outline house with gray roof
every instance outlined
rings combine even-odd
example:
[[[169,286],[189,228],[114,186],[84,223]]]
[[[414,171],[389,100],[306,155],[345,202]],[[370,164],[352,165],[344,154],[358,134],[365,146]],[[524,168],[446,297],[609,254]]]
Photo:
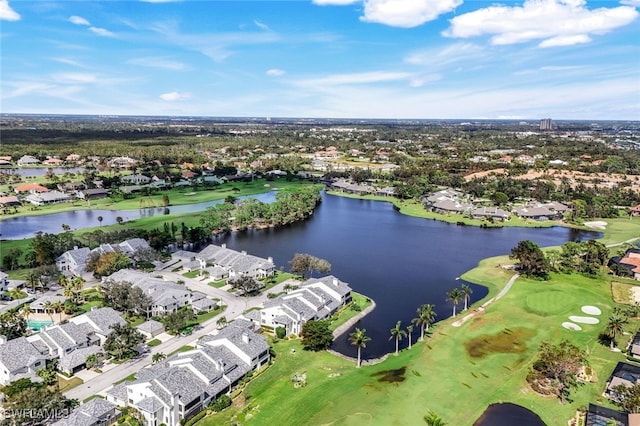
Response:
[[[269,277],[275,273],[275,265],[272,257],[264,258],[248,254],[244,251],[239,252],[226,247],[226,243],[219,246],[211,244],[202,250],[198,255],[196,259],[201,261],[204,267],[211,266],[215,267],[217,266],[227,270],[230,278],[235,278],[244,276],[248,276],[259,279]]]
[[[122,176],[120,177],[120,181],[123,183],[137,185],[142,185],[147,184],[151,182],[151,178],[147,176],[140,174],[130,174],[132,175],[128,175]]]
[[[68,298],[64,296],[56,295],[45,295],[28,304],[30,309],[33,313],[51,313],[47,311],[48,304],[52,304],[58,302],[64,303]]]
[[[161,322],[154,320],[150,319],[150,320],[144,322],[136,327],[143,335],[149,339],[153,339],[154,338],[165,331],[165,327]]]
[[[488,219],[490,218],[494,220],[505,221],[509,219],[510,213],[504,210],[494,206],[483,206],[472,209],[471,214],[472,218],[477,219]]]
[[[103,277],[102,286],[107,286],[112,282],[130,282],[133,286],[141,288],[143,292],[151,298],[151,303],[148,314],[152,316],[162,316],[176,311],[182,307],[191,305],[195,302],[200,300],[205,296],[200,293],[194,293],[184,286],[173,282],[154,277],[147,273],[139,270],[123,269],[107,277]],[[204,302],[200,302],[195,310],[198,312],[205,307]]]
[[[56,267],[62,274],[80,276],[86,272],[86,267],[91,251],[88,247],[76,248],[65,252],[56,259]]]
[[[569,207],[561,203],[555,202],[544,203],[536,202],[531,202],[521,206],[519,206],[513,209],[513,213],[522,218],[540,221],[553,220],[558,220],[563,218],[565,213],[569,210]]]
[[[100,346],[93,345],[75,350],[68,355],[61,358],[58,363],[58,369],[67,374],[72,375],[86,366],[87,357],[100,354],[102,350]]]
[[[43,353],[35,346],[24,337],[21,337],[7,341],[4,336],[0,336],[0,384],[7,385],[16,380],[23,378],[29,378],[30,380],[39,382],[42,380],[35,374],[37,370],[46,366],[46,361],[51,358],[47,352]]]
[[[69,201],[71,200],[71,196],[62,192],[55,190],[46,192],[38,193],[33,193],[28,196],[24,199],[32,204],[37,206],[56,203]]]
[[[54,426],[105,426],[116,422],[120,415],[120,413],[117,409],[116,405],[102,398],[95,398],[76,408],[67,416],[52,424]]]
[[[78,316],[72,318],[68,321],[79,325],[86,324],[92,328],[99,339],[100,345],[102,346],[107,337],[111,332],[113,325],[118,324],[124,326],[126,322],[117,311],[109,307],[97,308],[93,307],[90,311]]]
[[[277,298],[265,302],[264,308],[260,310],[259,325],[273,329],[280,327],[285,328],[287,334],[300,334],[303,324],[311,320],[322,320],[331,316],[343,306],[351,302],[351,288],[345,283],[331,275],[321,278],[311,278],[302,283],[299,289],[290,292]]]
[[[175,354],[161,362],[142,369],[137,373],[135,381],[122,383],[115,386],[107,392],[107,400],[119,405],[135,407],[143,416],[145,425],[156,426],[163,423],[168,426],[178,426],[183,418],[187,420],[201,411],[213,400],[231,391],[235,385],[253,369],[260,367],[269,361],[269,347],[264,338],[253,331],[248,321],[234,322],[217,335],[208,336],[199,341],[195,349]]]

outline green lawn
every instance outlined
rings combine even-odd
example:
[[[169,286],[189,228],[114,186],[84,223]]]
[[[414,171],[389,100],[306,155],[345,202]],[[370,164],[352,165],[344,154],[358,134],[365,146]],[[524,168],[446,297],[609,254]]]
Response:
[[[602,331],[614,305],[607,277],[595,279],[574,275],[554,275],[550,281],[544,282],[519,278],[507,295],[490,305],[484,314],[476,316],[459,328],[453,327],[450,320],[439,323],[427,344],[417,343],[412,350],[404,350],[398,357],[391,355],[383,363],[356,369],[353,363],[326,353],[311,353],[303,351],[297,341],[281,341],[274,345],[277,356],[273,366],[248,386],[231,409],[203,420],[203,424],[279,424],[304,425],[325,424],[358,425],[423,424],[422,416],[432,409],[450,425],[471,425],[492,402],[513,402],[533,410],[549,425],[565,424],[578,408],[593,402],[608,405],[601,396],[605,382],[617,361],[624,359],[624,355],[610,351],[597,342],[598,333]],[[597,382],[584,384],[572,392],[573,403],[560,404],[556,399],[535,395],[526,384],[525,377],[542,341],[559,342],[564,339],[588,351],[590,364],[596,374]],[[468,272],[463,279],[484,283],[491,281],[490,292],[494,293],[505,284],[511,273],[497,266],[510,261],[505,257],[485,260],[481,267]],[[602,309],[601,324],[593,325],[581,324],[583,331],[568,331],[560,326],[571,315],[584,315],[580,309],[583,305],[593,305]],[[289,379],[297,372],[306,372],[308,386],[295,389]],[[390,383],[380,379],[393,379],[394,375],[385,372],[404,368],[403,381]],[[626,328],[634,333],[638,326],[638,319]]]

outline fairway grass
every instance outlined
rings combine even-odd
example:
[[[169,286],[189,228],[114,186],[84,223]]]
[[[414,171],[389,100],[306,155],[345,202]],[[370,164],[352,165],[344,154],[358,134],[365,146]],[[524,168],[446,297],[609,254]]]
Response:
[[[275,364],[249,385],[231,409],[204,419],[202,425],[234,424],[331,425],[423,425],[422,417],[432,409],[450,425],[471,425],[491,403],[511,402],[535,411],[549,426],[565,424],[578,408],[594,403],[609,405],[601,396],[606,380],[618,361],[624,360],[624,355],[598,343],[597,337],[606,324],[580,324],[581,330],[568,330],[561,325],[572,315],[584,315],[580,309],[586,305],[597,307],[602,313],[599,319],[606,321],[613,309],[609,282],[606,278],[592,279],[577,275],[553,275],[549,282],[519,278],[507,294],[457,329],[451,326],[451,318],[439,323],[426,343],[419,342],[410,350],[401,351],[399,356],[390,356],[382,363],[357,369],[353,363],[325,352],[313,353],[303,351],[297,341],[281,341],[273,346],[277,354]],[[581,385],[572,391],[571,402],[562,404],[555,398],[538,396],[527,386],[525,378],[542,342],[558,343],[564,339],[587,351],[595,382]],[[483,260],[482,266],[466,273],[463,278],[475,282],[492,281],[491,292],[499,290],[498,281],[504,285],[512,273],[496,266],[509,263],[507,257]],[[296,372],[308,374],[307,387],[295,389],[290,380]],[[381,377],[389,376],[389,371],[404,369],[403,380],[394,382],[380,381]],[[626,329],[634,333],[637,329],[638,321],[633,319]],[[629,335],[618,341],[623,348]]]

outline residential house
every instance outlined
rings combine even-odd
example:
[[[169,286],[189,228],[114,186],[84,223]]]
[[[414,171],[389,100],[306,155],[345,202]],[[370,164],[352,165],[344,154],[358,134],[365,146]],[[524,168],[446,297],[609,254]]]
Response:
[[[62,160],[58,158],[48,158],[42,162],[43,165],[52,166],[60,166],[63,164],[63,160]]]
[[[80,199],[85,200],[89,200],[100,199],[105,198],[109,196],[108,190],[101,188],[94,188],[90,189],[83,189],[76,192],[76,196]]]
[[[638,204],[630,209],[630,215],[633,216],[640,216],[640,204]]]
[[[442,214],[446,214],[450,213],[457,214],[463,214],[472,210],[475,207],[471,204],[455,200],[445,200],[438,201],[433,203],[429,206],[431,211]]]
[[[115,423],[121,414],[117,409],[116,405],[102,398],[98,397],[92,399],[76,408],[67,416],[53,423],[52,426],[106,426]]]
[[[46,366],[46,361],[49,359],[48,352],[41,352],[24,337],[21,337],[7,341],[4,336],[0,336],[0,385],[7,385],[16,380],[23,378],[28,378],[34,381],[41,381],[41,379],[35,374],[37,370]]]
[[[607,381],[605,387],[605,396],[615,401],[618,401],[620,397],[614,390],[615,386],[623,385],[629,387],[640,382],[640,367],[638,366],[622,362],[618,362],[614,370]]]
[[[558,220],[563,218],[565,213],[569,210],[568,206],[557,202],[542,203],[536,202],[528,203],[523,206],[520,206],[513,209],[513,213],[522,218],[540,221],[553,220]]]
[[[238,320],[231,323],[217,335],[205,336],[193,350],[178,353],[161,362],[138,371],[135,381],[118,384],[107,392],[107,400],[119,405],[133,407],[143,416],[145,426],[155,426],[162,424],[169,426],[176,426],[193,417],[221,395],[230,393],[234,386],[251,371],[269,362],[269,347],[264,338],[253,331],[250,322]]]
[[[54,303],[59,302],[64,303],[68,298],[64,296],[54,295],[45,295],[30,303],[29,308],[34,313],[42,313],[46,314],[51,312],[47,312],[46,308],[47,303]]]
[[[101,285],[107,286],[112,282],[130,282],[133,286],[141,288],[143,292],[151,298],[151,304],[147,314],[153,316],[162,316],[176,311],[184,306],[193,306],[193,303],[205,297],[200,293],[193,293],[183,285],[178,284],[153,277],[149,274],[141,271],[128,269],[123,269],[107,277],[103,277]],[[215,304],[206,304],[200,301],[194,309],[194,311],[199,312],[207,306],[215,306]]]
[[[13,195],[11,196],[0,196],[0,208],[3,208],[15,206],[19,206],[22,204],[17,197],[17,196]]]
[[[25,155],[18,159],[17,162],[18,166],[31,166],[40,164],[40,160],[39,160],[33,156],[29,155]]]
[[[640,426],[640,414],[632,414],[597,405],[590,403],[586,412],[585,426]]]
[[[100,343],[101,347],[110,333],[113,325],[118,324],[122,326],[126,325],[126,321],[121,316],[118,312],[111,308],[106,307],[100,308],[93,307],[90,311],[78,316],[71,318],[69,322],[77,324],[88,324],[92,328]]]
[[[198,253],[196,260],[201,261],[204,267],[209,266],[217,266],[227,270],[230,278],[234,278],[244,276],[252,277],[257,279],[264,278],[271,276],[275,273],[275,265],[272,257],[264,258],[247,254],[246,250],[240,252],[227,248],[225,243],[219,246],[211,244]]]
[[[636,358],[640,358],[640,332],[638,332],[634,335],[633,339],[630,342],[627,348],[628,351],[631,356]]]
[[[143,185],[147,184],[151,182],[151,178],[147,176],[140,174],[133,174],[129,175],[121,176],[120,178],[120,182],[132,185]]]
[[[330,275],[322,278],[311,278],[302,283],[299,289],[290,292],[277,298],[265,302],[264,308],[260,310],[259,325],[272,329],[279,327],[284,327],[287,333],[299,335],[304,324],[310,320],[322,320],[329,317],[351,301],[351,288],[345,283]]]
[[[135,328],[142,334],[149,339],[153,339],[158,335],[165,332],[164,326],[161,322],[150,319],[139,325]]]
[[[138,164],[138,160],[128,157],[115,157],[110,160],[109,163],[110,166],[116,168],[130,168]]]
[[[369,185],[364,185],[351,182],[343,179],[339,179],[329,185],[331,189],[337,190],[341,191],[345,193],[352,194],[364,195],[371,194],[375,192],[375,188]]]
[[[70,201],[72,199],[69,195],[56,190],[52,190],[54,191],[50,191],[39,193],[33,193],[28,196],[24,199],[34,205],[45,205],[50,204]]]
[[[640,249],[632,248],[628,249],[622,257],[613,257],[609,263],[609,267],[616,265],[618,266],[616,273],[619,274],[626,270],[626,274],[636,279],[636,280],[640,280]]]
[[[86,271],[86,266],[91,254],[91,250],[87,247],[77,248],[65,252],[56,259],[56,268],[62,273],[66,275],[82,276]]]
[[[510,213],[504,210],[494,206],[489,207],[485,206],[481,206],[473,209],[471,213],[472,218],[477,219],[486,219],[490,218],[494,220],[505,221],[509,219]]]
[[[18,185],[14,188],[14,192],[19,193],[17,194],[26,193],[42,193],[47,192],[50,190],[49,189],[41,185],[33,183],[27,183]]]

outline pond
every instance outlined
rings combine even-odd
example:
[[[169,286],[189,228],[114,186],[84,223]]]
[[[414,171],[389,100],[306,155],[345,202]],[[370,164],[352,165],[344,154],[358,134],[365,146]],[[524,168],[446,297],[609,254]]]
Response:
[[[499,403],[495,404],[491,404],[472,426],[511,426],[515,425],[522,426],[546,426],[537,414],[521,406],[510,403]]]

